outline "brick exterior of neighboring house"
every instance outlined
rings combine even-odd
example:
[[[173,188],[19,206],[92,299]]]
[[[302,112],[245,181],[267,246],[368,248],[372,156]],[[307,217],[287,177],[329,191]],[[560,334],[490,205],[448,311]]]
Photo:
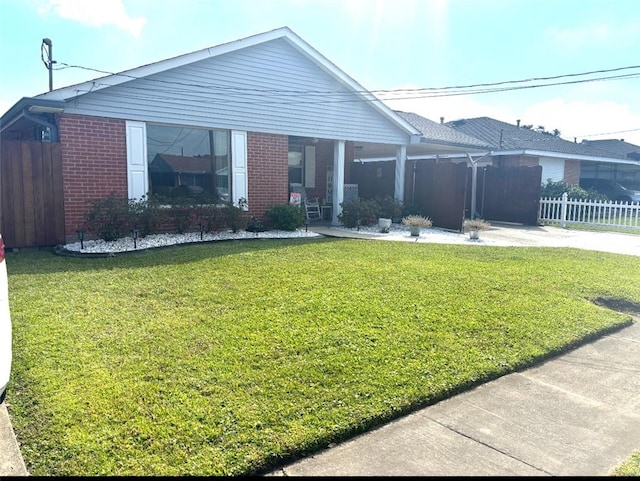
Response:
[[[581,172],[581,162],[576,160],[565,160],[564,177],[564,182],[568,184],[579,184]]]

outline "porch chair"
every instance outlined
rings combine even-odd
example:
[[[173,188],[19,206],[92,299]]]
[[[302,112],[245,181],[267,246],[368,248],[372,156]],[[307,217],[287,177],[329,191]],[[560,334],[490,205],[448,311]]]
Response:
[[[304,205],[306,218],[309,220],[322,220],[322,215],[321,210],[320,203],[318,198],[312,199],[308,199],[305,195],[303,201]]]

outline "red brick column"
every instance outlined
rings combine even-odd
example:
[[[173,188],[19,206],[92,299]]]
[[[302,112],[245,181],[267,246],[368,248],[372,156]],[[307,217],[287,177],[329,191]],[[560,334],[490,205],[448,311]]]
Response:
[[[576,185],[579,184],[580,177],[581,171],[581,165],[580,161],[574,160],[565,160],[564,177],[564,183]]]
[[[288,203],[288,136],[281,135],[247,132],[247,139],[248,200],[249,204],[249,213],[263,220],[265,211],[273,206]]]
[[[89,201],[108,196],[112,191],[127,197],[127,184],[126,131],[124,120],[77,115],[61,114],[58,118],[58,125],[62,154],[62,159],[65,223],[65,235],[68,240],[77,240],[75,231],[83,225],[86,213],[89,207]]]

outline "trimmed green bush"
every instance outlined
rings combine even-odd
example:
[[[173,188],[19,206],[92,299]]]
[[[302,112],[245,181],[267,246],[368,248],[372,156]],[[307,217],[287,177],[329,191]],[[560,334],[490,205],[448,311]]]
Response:
[[[342,213],[338,215],[338,220],[346,227],[352,228],[358,226],[367,226],[376,223],[378,218],[377,211],[378,206],[375,200],[361,199],[357,200],[344,202],[340,204],[342,208]]]
[[[376,216],[379,218],[386,218],[391,219],[396,222],[400,220],[402,216],[403,208],[402,202],[398,201],[390,196],[386,196],[382,197],[377,197],[372,200],[375,204]]]
[[[133,218],[129,202],[127,198],[114,192],[112,192],[108,197],[89,201],[90,208],[85,217],[85,226],[87,231],[95,235],[106,242],[114,241],[124,236],[131,228]]]
[[[282,204],[271,207],[266,213],[266,216],[269,224],[272,229],[290,231],[294,231],[299,228],[304,224],[304,212],[300,207],[288,204]]]

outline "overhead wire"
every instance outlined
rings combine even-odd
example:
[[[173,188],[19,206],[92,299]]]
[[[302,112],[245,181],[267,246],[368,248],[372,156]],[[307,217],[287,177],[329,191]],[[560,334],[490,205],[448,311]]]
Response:
[[[178,95],[188,98],[196,99],[200,104],[223,104],[228,103],[254,105],[278,104],[283,105],[302,105],[371,102],[423,99],[505,92],[594,82],[632,79],[640,77],[640,72],[555,82],[546,81],[640,69],[640,65],[636,65],[541,77],[493,82],[450,86],[367,90],[317,90],[309,89],[295,90],[218,85],[211,83],[197,83],[135,76],[124,72],[116,73],[84,66],[58,62],[54,70],[73,68],[114,76],[174,86],[174,88],[159,88],[151,92],[147,88],[127,84],[122,86],[125,92],[113,93],[122,98],[167,102],[171,100],[160,94]],[[596,134],[581,135],[576,137],[588,137],[638,131],[640,127],[621,131]],[[90,89],[81,93],[85,94],[99,86],[112,86],[96,79]],[[217,92],[225,97],[211,98],[211,94]],[[532,82],[547,82],[533,85],[519,85]],[[136,94],[135,90],[144,90],[146,95]],[[353,94],[361,94],[366,96],[354,98]]]

